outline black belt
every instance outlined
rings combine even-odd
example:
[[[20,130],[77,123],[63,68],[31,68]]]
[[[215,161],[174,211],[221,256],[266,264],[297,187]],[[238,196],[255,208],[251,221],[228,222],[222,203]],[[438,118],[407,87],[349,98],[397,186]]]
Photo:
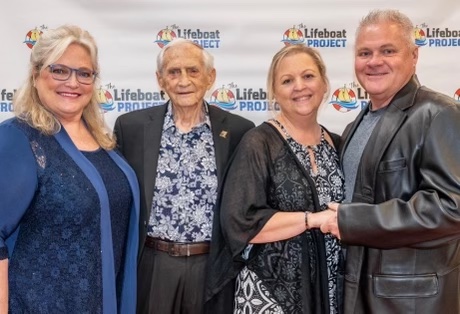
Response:
[[[210,247],[210,242],[192,242],[190,243],[165,241],[160,239],[147,236],[145,243],[145,246],[159,251],[166,252],[171,256],[179,257],[182,256],[189,256],[201,254],[205,254],[209,253]]]

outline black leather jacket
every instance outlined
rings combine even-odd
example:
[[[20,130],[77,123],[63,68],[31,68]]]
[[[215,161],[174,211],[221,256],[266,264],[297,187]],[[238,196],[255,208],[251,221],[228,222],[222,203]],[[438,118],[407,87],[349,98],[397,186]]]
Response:
[[[460,105],[453,99],[420,86],[415,75],[393,99],[375,128],[366,146],[358,168],[353,203],[339,205],[338,221],[343,243],[348,244],[345,280],[344,312],[350,313],[460,313]],[[355,121],[347,127],[343,134],[342,155],[365,112],[361,112]]]

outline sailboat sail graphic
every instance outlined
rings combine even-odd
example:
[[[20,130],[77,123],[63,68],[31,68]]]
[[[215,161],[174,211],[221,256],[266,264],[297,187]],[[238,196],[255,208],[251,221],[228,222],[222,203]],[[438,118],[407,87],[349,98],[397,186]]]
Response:
[[[348,102],[346,103],[352,102],[352,100],[349,94],[349,90],[345,87],[339,89],[339,92],[337,96],[337,99],[342,102]]]
[[[418,46],[423,46],[427,44],[427,41],[425,32],[421,28],[417,27],[415,28],[414,29],[414,34],[415,44]]]
[[[221,103],[230,103],[230,99],[228,95],[228,89],[227,89],[224,87],[222,87],[222,88],[218,90],[218,92],[216,96],[216,100]]]
[[[97,92],[97,100],[99,104],[104,104],[108,103],[108,100],[105,93],[105,90],[101,89],[100,88]]]
[[[31,50],[35,44],[40,37],[42,33],[43,32],[39,30],[35,28],[36,29],[31,30],[26,34],[24,42]]]
[[[211,98],[209,103],[215,105],[216,105],[223,109],[228,110],[233,110],[237,108],[237,106],[233,92],[228,88],[227,88],[223,85],[222,87],[217,89],[212,93]]]
[[[161,36],[161,40],[164,41],[172,41],[172,37],[171,30],[167,28],[163,30]]]
[[[342,87],[337,89],[333,94],[330,102],[329,102],[337,111],[342,112],[347,112],[355,109],[358,108],[359,104],[356,99],[356,97],[355,93],[351,88],[347,88],[346,84]]]
[[[288,38],[293,41],[295,41],[299,40],[298,30],[294,27],[292,28],[290,28],[289,31]]]
[[[41,34],[39,30],[35,29],[31,31],[30,38],[31,41],[37,41],[40,36],[40,34]]]

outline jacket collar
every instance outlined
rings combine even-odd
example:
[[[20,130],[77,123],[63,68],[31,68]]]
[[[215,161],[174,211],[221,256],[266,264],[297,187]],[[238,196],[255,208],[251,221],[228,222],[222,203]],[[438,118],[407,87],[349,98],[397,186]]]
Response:
[[[209,116],[211,123],[211,127],[213,138],[215,151],[217,174],[218,181],[220,185],[220,183],[229,157],[230,141],[233,134],[230,132],[226,112],[214,106],[208,106],[209,112]]]
[[[414,105],[415,98],[420,85],[415,75],[395,96],[390,103],[374,129],[364,149],[358,169],[357,178],[355,185],[355,191],[360,191],[360,201],[365,201],[373,204],[375,200],[375,193],[374,189],[379,164],[382,159],[385,152],[403,123],[407,118],[407,110]],[[341,160],[343,160],[343,156],[349,142],[365,114],[370,110],[367,106],[359,115],[349,130],[344,132],[345,139],[343,148],[341,151]]]
[[[420,87],[420,84],[416,75],[414,75],[409,81],[394,97],[390,102],[389,106],[393,106],[398,108],[398,109],[403,111],[411,107],[414,103],[415,96],[417,91]]]
[[[398,92],[396,94],[390,102],[386,110],[387,111],[381,119],[378,126],[384,130],[386,130],[387,135],[391,135],[393,128],[399,126],[398,122],[394,120],[395,116],[405,115],[404,112],[414,104],[416,93],[420,86],[420,84],[416,75],[414,75],[404,87]],[[347,147],[349,142],[363,118],[370,110],[370,104],[361,111],[357,117],[345,130],[342,135],[342,144],[340,148],[341,154],[341,161],[343,158],[343,154]],[[375,139],[372,135],[368,142],[369,143],[375,142]],[[385,138],[389,141],[389,137],[384,137],[380,132],[379,139]],[[378,132],[373,132],[374,136]],[[383,144],[380,140],[379,145]]]

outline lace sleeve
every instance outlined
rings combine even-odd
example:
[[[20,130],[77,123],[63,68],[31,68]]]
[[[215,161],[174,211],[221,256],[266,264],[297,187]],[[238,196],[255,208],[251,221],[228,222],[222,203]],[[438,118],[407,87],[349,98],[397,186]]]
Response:
[[[10,235],[16,230],[34,195],[37,184],[36,166],[36,162],[28,140],[24,133],[8,122],[0,124],[0,227],[0,259],[5,259],[9,256],[6,242]]]

